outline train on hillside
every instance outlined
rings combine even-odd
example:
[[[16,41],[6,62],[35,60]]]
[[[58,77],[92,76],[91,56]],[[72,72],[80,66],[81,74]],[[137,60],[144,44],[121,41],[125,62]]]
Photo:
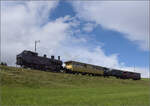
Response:
[[[105,67],[98,66],[90,64],[83,63],[74,61],[70,61],[64,62],[65,64],[64,68],[63,65],[63,61],[60,60],[60,56],[58,56],[58,60],[57,58],[56,60],[54,56],[51,56],[51,58],[47,58],[47,56],[46,55],[42,56],[38,56],[38,53],[26,50],[24,50],[24,51],[17,55],[16,58],[16,64],[21,66],[22,67],[27,68],[36,69],[44,71],[59,72],[61,72],[73,74],[79,74],[93,76],[102,76],[106,77],[113,76],[117,78],[124,79],[128,79],[139,80],[141,79],[141,75],[140,73],[125,71],[116,69],[112,69]]]
[[[17,59],[16,64],[19,65],[24,68],[38,69],[39,70],[48,71],[59,72],[61,68],[62,69],[63,67],[62,66],[63,62],[60,60],[60,56],[58,56],[58,59],[55,59],[54,56],[51,56],[51,58],[47,58],[47,57],[44,53],[44,56],[38,56],[38,53],[30,51],[24,50],[23,52],[17,55],[16,59],[16,61]]]

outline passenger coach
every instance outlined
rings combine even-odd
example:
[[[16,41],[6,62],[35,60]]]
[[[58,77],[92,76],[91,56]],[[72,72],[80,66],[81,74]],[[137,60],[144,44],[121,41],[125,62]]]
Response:
[[[104,76],[102,75],[107,76],[105,73],[107,69],[108,70],[107,68],[99,66],[88,64],[83,63],[74,61],[68,61],[66,62],[65,63],[65,68],[67,69],[66,72],[67,73],[79,74],[79,73],[83,75],[87,75],[86,74],[94,76]]]

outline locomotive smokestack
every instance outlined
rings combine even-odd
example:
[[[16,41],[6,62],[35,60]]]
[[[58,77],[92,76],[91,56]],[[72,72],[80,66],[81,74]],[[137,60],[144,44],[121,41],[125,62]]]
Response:
[[[60,56],[58,56],[58,60],[60,60]]]
[[[54,56],[52,54],[51,59],[54,59]]]
[[[45,53],[43,57],[47,58],[45,57],[47,57]]]

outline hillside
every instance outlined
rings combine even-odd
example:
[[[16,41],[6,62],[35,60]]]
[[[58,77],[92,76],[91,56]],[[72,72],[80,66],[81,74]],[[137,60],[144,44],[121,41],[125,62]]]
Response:
[[[1,105],[21,105],[19,104],[28,105],[34,105],[39,106],[43,105],[54,106],[149,106],[150,104],[149,99],[150,101],[150,84],[150,80],[148,79],[143,79],[138,81],[130,80],[122,80],[111,77],[111,78],[96,77],[66,74],[64,73],[57,73],[47,72],[36,70],[25,69],[12,67],[0,66],[1,90]]]

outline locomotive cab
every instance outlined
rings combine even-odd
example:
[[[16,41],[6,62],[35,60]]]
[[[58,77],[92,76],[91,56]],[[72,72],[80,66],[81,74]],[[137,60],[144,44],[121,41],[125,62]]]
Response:
[[[16,64],[21,66],[21,68],[23,64],[24,66],[24,61],[25,63],[24,58],[27,56],[38,56],[38,53],[30,51],[24,50],[24,51],[16,56],[16,61],[17,59]]]

